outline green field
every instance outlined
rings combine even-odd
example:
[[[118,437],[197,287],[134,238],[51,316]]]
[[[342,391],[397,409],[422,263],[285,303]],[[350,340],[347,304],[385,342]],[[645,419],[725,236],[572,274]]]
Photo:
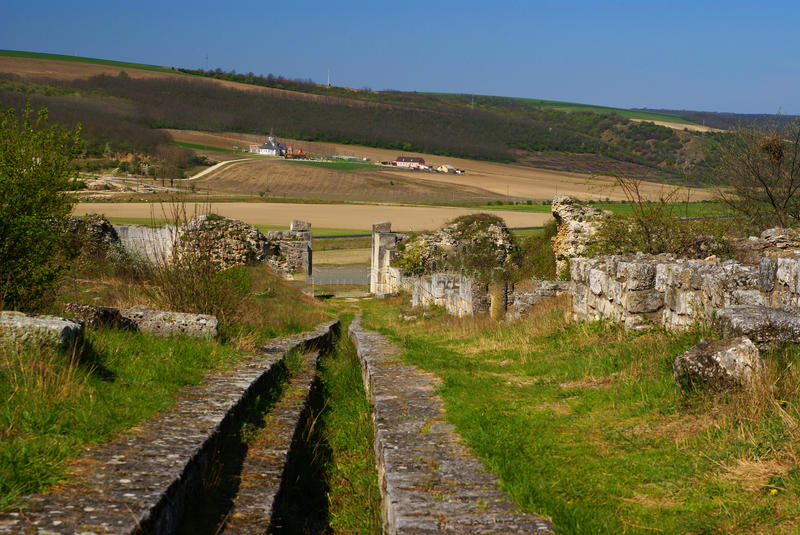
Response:
[[[717,202],[692,202],[688,203],[672,203],[672,213],[677,217],[713,217],[728,214],[727,210],[723,203]],[[493,210],[499,210],[540,213],[549,213],[552,205],[548,204],[528,204],[485,205],[479,207],[480,209]],[[634,212],[631,203],[625,202],[600,202],[587,204],[600,210],[608,210],[615,214],[622,215],[630,215]]]
[[[125,62],[110,60],[66,55],[43,53],[8,50],[0,50],[0,56],[63,61],[103,65],[115,67],[136,69],[177,74],[181,74],[180,72],[166,67],[144,64]]]
[[[235,151],[231,149],[226,149],[224,148],[206,145],[189,143],[183,142],[173,141],[173,144],[179,146],[190,149],[210,151],[227,153],[236,154],[241,154],[244,156],[248,155],[239,151]]]

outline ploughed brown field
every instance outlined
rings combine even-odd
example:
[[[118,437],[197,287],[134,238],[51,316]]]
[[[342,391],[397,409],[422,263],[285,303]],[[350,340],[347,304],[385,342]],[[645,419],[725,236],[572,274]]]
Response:
[[[505,198],[549,200],[559,193],[585,200],[624,200],[624,195],[614,185],[613,179],[585,174],[539,169],[521,165],[486,162],[418,153],[402,153],[407,156],[421,156],[430,165],[448,164],[466,171],[463,175],[422,172],[392,168],[346,171],[318,168],[277,159],[259,159],[231,164],[198,180],[197,187],[233,193],[265,193],[269,196],[307,197],[320,199],[419,202],[444,202],[501,199]],[[393,150],[329,143],[321,143],[282,139],[284,143],[302,147],[306,153],[317,156],[335,155],[365,157],[374,162],[394,160],[400,153]],[[168,130],[176,141],[225,148],[244,147],[265,141],[264,137],[247,134]],[[646,197],[656,200],[675,188],[656,183],[644,182],[642,192]],[[707,189],[689,188],[690,200],[710,199],[714,193]],[[209,157],[217,159],[221,153],[208,152]],[[686,200],[686,192],[678,196]]]
[[[196,206],[200,213],[212,212],[224,216],[238,219],[254,225],[288,226],[292,218],[312,222],[312,228],[329,228],[370,230],[373,223],[390,220],[394,230],[409,231],[430,230],[439,228],[449,221],[461,215],[482,212],[492,213],[504,219],[509,227],[520,227],[541,226],[552,217],[547,213],[540,213],[478,210],[465,208],[356,204],[312,204],[245,202],[229,202]],[[103,214],[109,217],[132,218],[168,218],[177,211],[167,203],[78,203],[72,212],[77,215],[91,213]],[[187,208],[190,217],[195,206],[190,204]]]

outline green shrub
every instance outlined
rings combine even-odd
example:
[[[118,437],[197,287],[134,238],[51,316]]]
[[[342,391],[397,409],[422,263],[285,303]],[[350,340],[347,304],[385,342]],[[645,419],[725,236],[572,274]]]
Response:
[[[63,192],[70,189],[74,168],[71,162],[80,147],[79,128],[69,131],[56,125],[48,126],[47,109],[40,110],[35,118],[33,110],[28,104],[19,118],[12,107],[0,115],[0,267],[0,304],[4,308],[28,310],[38,308],[63,267],[59,259],[64,243],[63,234],[65,218],[71,211],[72,199]]]

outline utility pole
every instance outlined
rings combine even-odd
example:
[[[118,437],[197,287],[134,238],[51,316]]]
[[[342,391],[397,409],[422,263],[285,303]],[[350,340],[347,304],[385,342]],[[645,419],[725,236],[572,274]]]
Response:
[[[207,71],[209,67],[208,64],[208,53],[206,53],[205,56],[205,70]]]

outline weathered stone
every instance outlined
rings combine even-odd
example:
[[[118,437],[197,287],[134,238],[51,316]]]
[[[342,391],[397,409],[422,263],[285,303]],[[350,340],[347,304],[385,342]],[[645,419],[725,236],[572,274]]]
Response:
[[[623,304],[628,313],[635,314],[649,313],[658,311],[664,304],[664,298],[662,294],[654,290],[643,290],[639,291],[628,291],[625,295]]]
[[[746,336],[760,347],[770,346],[775,344],[789,342],[800,343],[800,309],[791,307],[775,308],[763,306],[741,306],[739,307],[730,307],[716,310],[713,319],[713,324],[716,330],[724,337]]]
[[[556,259],[558,274],[566,272],[570,259],[582,256],[586,253],[588,247],[595,241],[595,237],[604,219],[608,217],[610,212],[600,211],[591,207],[575,205],[568,196],[556,196],[552,202],[551,209],[557,225],[557,234],[553,239],[553,249]]]
[[[387,222],[379,222],[372,225],[372,229],[373,233],[384,232],[391,232],[391,222],[385,221]]]
[[[83,333],[83,324],[69,319],[48,315],[31,315],[15,311],[0,311],[0,338],[8,343],[31,342],[42,342],[66,349],[72,347],[81,340]]]
[[[281,357],[294,348],[306,351],[330,346],[338,327],[338,321],[320,325],[313,331],[274,340],[262,349],[262,355],[244,357],[240,362],[207,376],[200,385],[182,389],[174,406],[136,427],[134,434],[83,451],[84,462],[71,466],[70,479],[48,494],[26,497],[23,514],[0,512],[0,533],[23,534],[31,533],[69,535],[88,533],[145,533],[160,534],[175,533],[191,497],[207,490],[202,474],[215,460],[223,437],[232,431],[255,399],[278,381]],[[271,490],[266,488],[260,501],[262,520],[258,528],[261,532],[268,532],[271,508],[268,502]]]
[[[682,388],[697,384],[704,384],[713,389],[748,386],[758,379],[764,367],[757,348],[749,338],[745,337],[702,342],[684,353],[676,357],[673,363],[673,373],[676,381]]]
[[[292,220],[290,224],[290,231],[295,232],[307,232],[311,230],[311,223],[299,220]]]
[[[777,267],[775,262],[771,259],[767,257],[763,257],[760,261],[759,268],[759,289],[763,292],[770,292],[774,289],[776,277],[776,271]]]
[[[625,288],[628,290],[646,290],[653,289],[655,285],[656,268],[653,264],[633,261],[634,262],[620,262],[618,269],[618,278],[622,278],[626,281]]]
[[[536,514],[520,513],[518,507],[499,489],[496,479],[465,447],[452,426],[446,422],[443,402],[435,392],[440,380],[398,360],[400,350],[377,333],[362,329],[358,318],[350,325],[350,335],[354,340],[362,367],[364,383],[373,407],[373,421],[375,425],[375,448],[383,510],[383,532],[389,535],[449,532],[468,535],[482,533],[513,534],[551,533],[554,527],[548,520]]]
[[[160,336],[171,336],[183,334],[192,337],[211,339],[215,338],[217,334],[218,319],[212,315],[197,314],[152,310],[140,307],[119,310],[122,317],[131,322],[141,331]]]
[[[246,265],[280,255],[277,245],[271,242],[255,227],[236,220],[213,216],[200,216],[192,220],[178,230],[173,253],[176,258],[196,257],[209,260],[223,269],[239,265]]]
[[[119,308],[111,307],[87,305],[73,303],[69,303],[64,307],[64,312],[83,320],[88,327],[98,327],[100,326],[124,329],[137,329],[136,324],[129,319],[123,316]]]
[[[136,259],[156,264],[166,264],[171,260],[175,239],[177,232],[177,227],[169,225],[159,228],[153,228],[135,225],[114,225],[115,231],[119,237],[121,244],[127,253]]]

